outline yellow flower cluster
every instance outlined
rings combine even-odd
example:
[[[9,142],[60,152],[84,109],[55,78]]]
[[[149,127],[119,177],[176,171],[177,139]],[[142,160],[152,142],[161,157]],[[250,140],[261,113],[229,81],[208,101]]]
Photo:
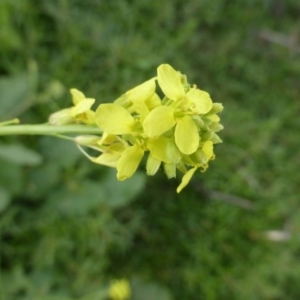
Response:
[[[71,90],[75,107],[67,109],[67,116],[74,120],[88,124],[95,124],[104,131],[102,137],[96,136],[78,136],[75,141],[80,145],[87,146],[100,151],[101,155],[93,158],[84,152],[89,159],[96,163],[116,168],[118,180],[125,180],[134,174],[145,154],[148,153],[146,169],[148,175],[154,175],[162,164],[168,178],[176,177],[177,169],[184,174],[181,184],[177,188],[178,193],[186,186],[197,169],[205,171],[210,160],[214,159],[213,144],[222,142],[216,133],[223,129],[218,114],[224,109],[221,103],[213,103],[208,93],[187,82],[186,76],[175,70],[169,64],[161,64],[157,70],[157,76],[128,91],[112,103],[99,105],[95,113],[90,110],[93,99],[85,99],[84,95],[78,91]],[[156,92],[158,85],[163,94],[161,99]],[[54,120],[60,119],[54,114],[49,121],[55,124]]]

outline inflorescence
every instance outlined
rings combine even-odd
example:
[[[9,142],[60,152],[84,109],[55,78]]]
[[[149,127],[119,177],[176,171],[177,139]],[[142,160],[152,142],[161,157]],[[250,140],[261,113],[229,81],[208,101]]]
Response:
[[[80,149],[92,162],[117,169],[117,178],[121,181],[131,177],[135,172],[144,156],[147,155],[146,171],[148,176],[154,175],[162,165],[168,178],[176,177],[177,169],[184,174],[182,180],[177,189],[178,194],[185,187],[198,169],[203,172],[207,169],[210,160],[215,158],[213,145],[222,142],[216,132],[223,129],[218,115],[223,109],[222,103],[213,103],[208,93],[187,82],[187,77],[174,69],[169,64],[161,64],[157,70],[157,76],[143,83],[128,91],[112,103],[100,104],[95,112],[91,108],[95,101],[94,99],[86,98],[83,93],[75,89],[71,89],[74,106],[57,112],[50,116],[49,122],[54,125],[78,123],[98,126],[103,132],[102,136],[92,135],[85,135],[77,136],[75,140]],[[100,155],[95,157],[91,156],[84,150],[83,146],[99,151]],[[156,91],[158,86],[164,95],[160,97]]]

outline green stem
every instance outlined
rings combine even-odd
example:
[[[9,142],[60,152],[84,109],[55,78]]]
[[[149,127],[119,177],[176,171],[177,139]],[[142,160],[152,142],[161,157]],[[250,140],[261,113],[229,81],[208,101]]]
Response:
[[[77,134],[102,134],[102,129],[93,126],[83,125],[52,125],[38,124],[36,125],[16,125],[0,126],[0,136],[7,135],[54,135]]]
[[[11,120],[5,121],[0,123],[0,126],[4,126],[14,124],[19,124],[20,122],[20,120],[16,118]]]

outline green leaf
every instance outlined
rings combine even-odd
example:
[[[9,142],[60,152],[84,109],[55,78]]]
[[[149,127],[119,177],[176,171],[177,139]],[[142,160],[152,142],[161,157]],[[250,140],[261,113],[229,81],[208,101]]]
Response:
[[[29,149],[22,145],[17,144],[5,145],[1,144],[3,145],[0,145],[0,158],[4,159],[16,164],[21,165],[25,165],[32,166],[39,165],[42,161],[42,157],[36,152],[30,149]]]
[[[82,155],[76,146],[71,142],[65,140],[59,139],[52,137],[44,137],[39,139],[39,143],[42,154],[45,158],[53,162],[58,165],[65,167],[69,167],[73,166]]]
[[[24,188],[24,175],[22,166],[18,165],[15,164],[9,161],[0,159],[0,180],[1,186],[5,187],[9,192],[10,194],[15,195],[22,192]]]
[[[3,116],[7,119],[14,117],[20,114],[33,105],[37,98],[33,97],[36,93],[37,86],[38,82],[38,68],[37,64],[34,60],[30,60],[28,63],[27,71],[21,73],[15,76],[8,77],[4,77],[0,78],[0,105],[1,109],[0,114],[0,120]]]
[[[45,210],[45,212],[55,209],[67,216],[79,216],[86,215],[92,210],[98,207],[106,201],[106,196],[105,192],[103,188],[100,183],[89,181],[82,181],[77,186],[75,181],[72,187],[63,186],[56,191],[52,192],[49,198],[48,204]]]
[[[106,204],[113,208],[118,208],[124,206],[128,204],[144,189],[146,182],[146,174],[137,171],[131,178],[121,182],[116,179],[115,170],[109,169],[105,178],[100,182],[101,186],[105,188],[106,194]]]
[[[14,112],[19,105],[26,100],[29,92],[29,88],[27,75],[19,75],[14,77],[9,78],[9,77],[0,79],[0,108],[1,106],[0,114],[0,118],[7,118],[8,115],[14,115]]]
[[[24,196],[34,199],[44,199],[52,192],[55,187],[61,180],[62,171],[60,166],[51,162],[47,162],[49,163],[44,163],[37,167],[31,169],[29,174],[27,176],[29,184],[23,193]]]
[[[11,200],[9,192],[5,189],[0,186],[0,213],[6,209],[9,204]]]

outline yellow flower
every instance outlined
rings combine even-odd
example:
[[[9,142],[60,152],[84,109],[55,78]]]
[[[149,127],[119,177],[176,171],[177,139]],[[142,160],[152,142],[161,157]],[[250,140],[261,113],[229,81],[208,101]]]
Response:
[[[96,122],[97,126],[106,132],[113,134],[119,135],[123,134],[128,134],[134,132],[134,128],[136,124],[135,120],[132,116],[126,109],[119,105],[114,103],[108,104],[102,104],[97,108],[96,113]]]
[[[159,106],[152,110],[144,121],[143,124],[143,128],[146,135],[151,138],[156,137],[158,137],[164,133],[172,128],[176,123],[175,117],[174,116],[174,112],[176,110],[172,107],[168,106]]]
[[[117,168],[118,161],[124,152],[129,146],[127,142],[115,135],[107,134],[109,133],[104,132],[102,137],[96,136],[76,136],[75,141],[79,147],[79,148],[92,162],[110,167]],[[91,156],[85,151],[80,146],[88,147],[103,153],[100,156],[96,157]]]
[[[75,106],[71,108],[70,114],[75,120],[80,121],[86,124],[94,124],[95,114],[90,108],[91,108],[95,101],[95,99],[90,98],[86,98],[84,94],[78,90],[76,89],[71,89],[70,91],[72,95],[72,100],[74,105]]]
[[[184,174],[182,181],[177,189],[178,193],[188,184],[196,170],[206,171],[210,160],[214,159],[213,145],[222,142],[217,133],[223,129],[218,114],[223,108],[222,104],[212,102],[209,94],[188,83],[186,76],[177,71],[168,64],[162,64],[157,69],[157,76],[150,79],[126,92],[113,103],[100,104],[95,113],[91,108],[96,100],[87,97],[77,89],[71,89],[73,106],[50,115],[49,122],[54,125],[58,125],[74,123],[83,123],[97,126],[103,130],[102,137],[86,135],[76,137],[75,141],[80,149],[92,162],[117,169],[117,178],[121,181],[131,177],[136,171],[144,155],[148,152],[146,171],[148,175],[154,175],[162,165],[168,178],[176,177],[177,169]],[[100,152],[97,157],[90,156],[82,147],[88,147]],[[156,80],[164,95],[162,100],[156,93]]]
[[[137,86],[130,90],[125,93],[126,97],[126,100],[130,101],[133,104],[137,102],[143,102],[145,101],[152,96],[155,92],[155,78],[153,78]]]
[[[184,87],[182,83],[182,76],[169,65],[167,64],[161,64],[157,69],[157,79],[160,86],[163,92],[169,99],[174,100],[179,100],[183,98],[185,94],[185,92]]]
[[[58,111],[54,113],[49,116],[49,123],[52,125],[60,125],[69,124],[74,122],[74,118],[72,117],[70,111],[71,113],[71,108],[66,108],[68,109],[65,109]]]
[[[49,116],[49,123],[53,125],[61,125],[79,122],[91,125],[95,123],[95,112],[90,109],[96,100],[91,98],[86,98],[83,93],[76,89],[71,89],[70,92],[72,96],[72,101],[74,105],[73,107],[61,110]]]
[[[182,81],[183,79],[183,75],[173,69],[169,64],[163,64],[158,67],[157,72],[157,79],[160,86],[162,90],[168,99],[175,101],[181,101],[181,107],[190,111],[196,114],[205,114],[209,112],[212,107],[212,101],[208,93],[204,91],[195,88],[188,85],[184,86]]]
[[[180,184],[177,188],[177,193],[180,193],[183,188],[188,184],[198,167],[195,167],[191,169],[187,172],[185,174],[182,179],[181,183]]]
[[[122,280],[114,280],[109,289],[109,293],[108,291],[109,297],[113,300],[128,300],[131,295],[131,291],[130,286],[128,280],[124,279],[120,279]]]
[[[126,179],[131,177],[135,172],[136,171],[139,164],[142,159],[144,154],[144,150],[137,144],[132,145],[134,146],[129,146],[129,147],[125,149],[117,163],[117,169],[118,171],[117,176],[118,180],[122,181]]]
[[[197,169],[205,171],[210,160],[214,159],[213,145],[222,141],[216,133],[223,129],[218,114],[224,107],[219,103],[213,103],[208,93],[188,84],[186,76],[175,70],[168,64],[161,64],[157,70],[157,77],[151,79],[126,92],[113,103],[100,105],[97,109],[95,115],[95,124],[104,131],[102,139],[86,145],[103,153],[98,157],[90,157],[86,154],[93,162],[117,168],[117,180],[124,180],[132,176],[137,169],[145,153],[149,152],[147,160],[146,169],[148,175],[154,175],[162,164],[168,178],[176,177],[177,169],[185,174],[177,190],[179,193],[188,183]],[[73,91],[74,106],[73,111],[75,117],[83,112],[89,106],[88,102],[80,104],[85,99],[83,94]],[[155,92],[156,84],[156,79],[165,96],[162,101]]]
[[[139,118],[142,122],[152,109],[160,105],[161,105],[161,101],[159,97],[155,92],[156,87],[155,83],[156,77],[149,80],[128,91],[115,101],[113,103],[120,105],[126,109],[131,114],[135,113],[139,115]]]
[[[135,172],[139,164],[143,157],[144,153],[142,138],[138,136],[140,130],[138,122],[125,108],[115,103],[110,104],[101,104],[96,111],[96,124],[107,133],[114,135],[122,135],[121,139],[125,141],[127,139],[130,144],[120,155],[119,157],[106,154],[101,155],[95,162],[99,163],[103,163],[103,159],[115,159],[114,164],[118,171],[117,176],[118,180],[122,181],[132,176]]]
[[[153,157],[165,163],[174,163],[176,164],[180,162],[182,154],[180,152],[175,144],[174,139],[165,137],[163,136],[158,137],[160,138],[154,139],[147,139],[146,144],[147,149],[148,149]]]
[[[161,164],[161,160],[157,159],[150,153],[149,153],[147,161],[146,168],[147,175],[151,176],[155,175],[159,168]]]
[[[168,64],[163,64],[158,67],[157,72],[157,79],[160,86],[167,98],[172,102],[167,102],[167,106],[160,106],[153,109],[145,119],[143,123],[143,128],[147,136],[152,137],[158,137],[175,126],[175,142],[181,152],[187,155],[194,153],[197,149],[199,145],[199,130],[196,123],[193,119],[193,115],[203,115],[209,112],[212,107],[212,101],[209,96],[209,94],[193,87],[191,89],[187,84],[184,86],[182,81],[183,75],[176,71]]]

